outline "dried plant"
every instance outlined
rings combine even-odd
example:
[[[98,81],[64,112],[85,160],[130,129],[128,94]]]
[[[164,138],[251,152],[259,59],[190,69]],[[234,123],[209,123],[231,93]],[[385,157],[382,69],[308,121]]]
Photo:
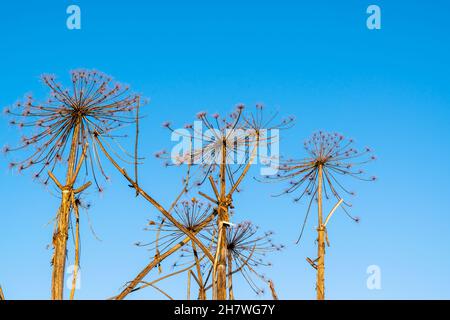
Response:
[[[233,283],[233,274],[240,274],[244,279],[252,290],[257,294],[264,294],[264,290],[259,285],[256,280],[258,279],[267,284],[268,281],[258,268],[271,266],[270,262],[265,259],[268,253],[282,250],[285,246],[274,244],[272,240],[273,232],[266,232],[262,234],[258,234],[259,228],[249,221],[246,221],[227,228],[226,242],[227,254],[227,264],[228,296],[230,300],[234,300]],[[209,234],[214,243],[213,250],[217,245],[215,235],[217,233],[215,229]]]
[[[274,137],[268,137],[262,129],[286,129],[291,127],[294,119],[290,117],[276,124],[273,123],[279,113],[273,113],[266,119],[263,105],[257,105],[254,112],[244,113],[244,105],[238,105],[235,111],[226,117],[222,117],[218,114],[214,114],[208,117],[206,112],[198,112],[197,117],[201,124],[200,129],[196,123],[185,125],[184,130],[175,130],[168,121],[163,126],[176,133],[189,139],[188,150],[170,160],[178,165],[185,164],[198,167],[197,172],[192,175],[197,186],[203,185],[208,179],[215,196],[211,197],[200,191],[201,195],[213,203],[217,208],[218,218],[216,223],[218,227],[217,236],[219,245],[216,252],[213,280],[215,299],[225,300],[227,296],[226,292],[227,282],[227,249],[225,243],[226,231],[230,221],[229,210],[234,207],[232,199],[234,192],[239,192],[239,187],[258,154],[258,148],[262,142],[269,144]],[[167,152],[163,151],[155,155],[160,158],[167,156]],[[203,132],[203,126],[207,127],[207,131]],[[268,159],[260,159],[263,163]]]
[[[263,105],[257,105],[254,111],[246,113],[243,105],[238,105],[235,111],[225,116],[221,116],[217,113],[208,116],[207,112],[198,112],[196,116],[197,122],[186,124],[183,130],[175,130],[169,122],[163,123],[163,127],[167,128],[179,136],[191,140],[187,150],[178,155],[170,155],[164,150],[155,153],[156,158],[165,159],[165,166],[188,164],[198,170],[191,173],[191,182],[196,186],[201,186],[211,176],[216,184],[220,181],[221,164],[224,164],[225,176],[231,186],[235,185],[238,177],[246,167],[248,163],[252,163],[256,154],[259,144],[264,143],[270,145],[272,139],[279,138],[262,134],[262,130],[280,129],[288,129],[293,125],[294,117],[284,119],[278,123],[273,123],[279,113],[269,113],[266,118]],[[268,159],[261,159],[262,163]],[[264,154],[259,156],[263,158]]]
[[[34,145],[35,149],[25,160],[10,163],[12,168],[17,167],[20,171],[35,166],[39,168],[34,177],[39,177],[46,168],[50,177],[61,191],[62,196],[61,205],[57,215],[53,240],[54,249],[52,283],[52,299],[63,299],[63,280],[70,215],[74,211],[77,224],[79,219],[76,196],[87,188],[91,183],[87,183],[78,188],[73,188],[81,169],[84,165],[86,176],[90,171],[99,191],[104,191],[99,184],[96,171],[108,180],[101,161],[102,155],[126,178],[135,191],[154,206],[191,239],[195,236],[180,224],[155,200],[138,186],[137,171],[138,158],[137,153],[137,143],[140,96],[127,94],[129,89],[113,82],[111,78],[96,71],[72,71],[72,86],[66,90],[51,76],[44,76],[43,81],[50,88],[51,96],[45,103],[35,104],[32,97],[27,97],[25,103],[18,103],[15,109],[7,108],[5,112],[14,117],[28,120],[12,120],[12,124],[17,125],[21,128],[34,127],[39,131],[29,138],[23,138],[23,143],[16,148],[4,147],[6,152],[23,150]],[[136,138],[134,155],[127,153],[117,140],[121,136],[114,133],[125,124],[136,124]],[[54,175],[58,162],[67,159],[66,185],[61,184]],[[119,161],[134,165],[135,178],[130,177],[118,163]],[[126,161],[115,149],[123,152],[132,161]],[[194,238],[201,249],[209,253],[199,240]],[[129,293],[132,288],[127,288],[121,297]],[[75,261],[79,260],[77,255],[79,251],[77,247]],[[42,181],[47,185],[48,177]],[[80,243],[75,239],[76,246]]]
[[[206,204],[194,198],[178,202],[173,209],[173,215],[175,219],[187,229],[194,233],[201,226],[201,232],[205,232],[211,225],[211,222],[205,223],[212,212],[212,208],[211,204]],[[160,216],[157,221],[150,220],[145,230],[154,232],[156,236],[154,241],[147,243],[137,243],[138,246],[150,246],[149,250],[154,251],[157,256],[161,251],[165,251],[175,243],[178,243],[185,235],[182,231],[164,216]]]
[[[2,300],[6,300],[1,286],[0,287],[0,302]]]
[[[36,167],[34,178],[39,179],[45,184],[52,179],[61,191],[61,204],[56,219],[53,240],[54,253],[52,260],[53,267],[52,280],[52,299],[63,299],[63,279],[65,267],[68,232],[71,213],[75,212],[78,231],[78,210],[75,196],[90,186],[90,181],[78,188],[74,188],[82,166],[87,176],[90,171],[99,192],[104,190],[99,184],[98,173],[108,180],[102,164],[97,141],[100,136],[109,144],[114,143],[114,148],[124,151],[117,141],[120,136],[116,132],[121,126],[136,123],[136,117],[132,112],[139,107],[139,96],[129,93],[129,88],[116,83],[109,77],[97,71],[76,70],[71,73],[71,85],[66,88],[56,80],[55,76],[45,75],[41,78],[50,91],[50,97],[42,103],[35,102],[32,96],[27,96],[23,102],[19,102],[12,108],[7,108],[4,112],[14,118],[9,123],[22,129],[31,131],[29,135],[22,137],[22,143],[16,147],[4,147],[5,153],[23,151],[28,154],[22,160],[11,162],[10,167],[20,171]],[[66,168],[66,179],[65,184],[60,183],[55,175],[60,163]],[[138,163],[134,157],[123,152],[134,164]],[[43,177],[44,170],[49,173]],[[122,158],[114,151],[118,158]]]
[[[170,159],[178,165],[185,164],[198,167],[197,172],[193,175],[196,186],[201,186],[208,179],[214,194],[213,198],[200,191],[201,195],[213,203],[217,208],[218,217],[216,222],[218,227],[217,234],[217,240],[218,246],[215,254],[213,280],[213,298],[223,300],[227,298],[226,290],[227,286],[227,262],[226,233],[227,227],[230,223],[230,216],[229,211],[233,206],[232,198],[253,163],[258,152],[258,148],[262,142],[270,144],[273,137],[267,137],[262,130],[291,128],[294,119],[290,117],[276,124],[272,124],[279,114],[273,112],[266,120],[263,105],[257,105],[255,112],[244,113],[244,105],[238,105],[235,111],[228,116],[223,117],[218,114],[214,114],[208,117],[206,112],[198,112],[197,117],[201,124],[200,129],[196,123],[185,125],[185,130],[175,130],[167,121],[163,126],[176,133],[189,139],[188,150],[175,158]],[[164,158],[168,154],[164,151],[157,153],[157,157]],[[203,125],[208,129],[204,134]],[[268,159],[261,159],[262,163]]]
[[[375,181],[377,178],[367,176],[361,167],[376,159],[369,147],[361,151],[354,147],[354,141],[336,133],[327,133],[322,131],[314,134],[309,140],[305,142],[304,147],[308,155],[305,159],[283,161],[279,167],[279,175],[265,177],[265,181],[282,181],[289,180],[289,185],[282,194],[297,193],[296,202],[305,197],[310,197],[308,207],[298,241],[301,237],[312,205],[313,200],[317,201],[318,207],[318,257],[314,260],[307,258],[308,262],[317,270],[317,282],[316,287],[318,300],[324,299],[324,271],[325,241],[328,241],[326,226],[333,213],[340,206],[350,218],[356,221],[360,220],[351,216],[347,209],[351,204],[344,200],[344,195],[354,195],[355,193],[351,191],[340,180],[345,177],[349,177],[364,181]],[[324,221],[322,211],[323,196],[327,199],[336,199],[337,203],[328,215]]]
[[[156,235],[155,240],[148,243],[143,243],[139,242],[135,244],[143,247],[149,247],[149,250],[155,252],[154,258],[132,281],[128,282],[124,290],[117,296],[113,299],[121,300],[131,293],[149,286],[153,287],[162,293],[161,289],[154,287],[155,283],[172,276],[189,270],[194,267],[197,269],[197,281],[199,284],[199,295],[202,299],[206,299],[206,294],[202,285],[202,272],[204,260],[211,262],[212,257],[210,247],[205,246],[196,236],[194,242],[192,237],[210,228],[214,218],[217,214],[216,210],[210,205],[207,205],[194,198],[179,202],[179,198],[184,193],[184,189],[173,203],[168,212],[172,211],[176,214],[170,216],[164,215],[160,217],[158,222],[150,220],[145,230],[153,231]],[[185,260],[188,256],[190,259],[185,263],[175,263],[171,266],[176,269],[182,265],[190,264],[192,266],[171,273],[150,282],[144,281],[145,276],[153,269],[158,267],[160,274],[162,271],[161,263],[177,251],[183,251],[179,258]],[[182,229],[189,230],[188,235]],[[201,247],[201,251],[197,250],[197,246]]]
[[[202,192],[199,193],[214,204],[215,208],[197,229],[189,234],[183,231],[188,236],[174,246],[161,253],[157,246],[154,260],[136,276],[134,280],[129,282],[123,292],[115,298],[122,299],[132,291],[137,290],[136,287],[151,270],[165,259],[178,250],[189,251],[185,246],[192,241],[191,245],[198,245],[207,257],[206,263],[213,261],[217,264],[218,260],[214,258],[207,248],[202,248],[197,234],[218,216],[223,216],[216,221],[217,224],[226,225],[228,220],[229,210],[232,206],[231,196],[235,192],[249,169],[256,154],[258,143],[263,139],[271,140],[259,132],[263,126],[268,124],[275,118],[276,114],[267,121],[263,121],[263,106],[257,106],[257,112],[247,117],[243,116],[243,106],[238,106],[235,112],[227,117],[228,121],[216,114],[212,116],[213,121],[209,121],[203,111],[196,116],[209,129],[214,129],[212,135],[206,137],[202,131],[197,131],[196,125],[186,125],[185,130],[191,130],[191,133],[184,133],[190,140],[189,150],[178,157],[170,159],[178,165],[187,163],[189,173],[195,165],[198,169],[195,174],[187,174],[187,178],[184,180],[185,192],[191,187],[189,181],[194,175],[197,179],[193,186],[201,186],[208,177],[217,199],[208,196]],[[247,155],[242,163],[232,163],[230,154],[243,152]],[[276,126],[288,128],[292,124],[293,118],[289,118]],[[225,279],[219,287],[223,288],[221,293],[226,292],[225,286],[226,276],[225,264],[221,263],[222,268],[225,272]],[[167,152],[163,151],[156,153],[157,158],[167,159]],[[174,227],[186,229],[177,219]],[[165,122],[163,126],[175,132],[169,123]],[[204,161],[203,153],[209,154],[209,161]],[[163,225],[170,216],[165,214],[162,222]],[[195,142],[195,138],[202,142],[200,148]],[[227,192],[226,188],[227,182],[232,185]],[[216,185],[220,182],[220,194]],[[251,155],[247,154],[251,146]],[[245,128],[249,132],[243,132]],[[227,230],[223,227],[222,232]],[[156,239],[155,244],[160,240]],[[277,127],[273,126],[267,129]]]
[[[258,269],[272,265],[266,259],[268,253],[281,250],[285,246],[273,244],[272,240],[273,232],[258,233],[259,229],[250,222],[244,222],[239,224],[231,226],[227,229],[226,245],[227,249],[227,264],[228,296],[229,300],[234,300],[233,275],[240,274],[252,290],[258,295],[264,293],[257,280],[263,283],[270,283]],[[198,286],[198,300],[205,300],[207,296],[207,291],[213,288],[211,277],[214,272],[214,265],[197,252],[196,247],[191,243],[180,249],[181,253],[177,259],[172,265],[172,272],[150,282],[141,281],[141,285],[132,291],[139,290],[150,286],[162,292],[161,288],[156,288],[152,285],[162,280],[169,278],[184,272],[188,272],[188,299],[190,299],[191,283],[191,277]],[[152,221],[150,230],[163,233],[160,238],[148,244],[137,244],[141,246],[150,246],[153,251],[158,240],[163,241],[158,245],[170,247],[182,238],[178,231],[169,224],[162,223],[165,227]],[[196,200],[187,202],[180,206],[191,209],[184,209],[182,215],[187,226],[192,225],[195,231],[202,223],[203,219],[197,219],[198,216],[209,216],[204,213],[200,215],[194,214],[192,210],[198,206]],[[202,228],[202,232],[198,235],[210,249],[212,253],[217,251],[217,228],[211,223],[207,226]],[[197,223],[187,222],[197,220]]]
[[[192,232],[196,232],[198,238],[205,238],[205,233],[212,228],[213,224],[210,218],[213,210],[211,204],[206,204],[194,198],[190,200],[184,200],[175,205],[173,211],[176,218],[184,227]],[[160,217],[159,222],[151,221],[146,229],[156,233],[156,237],[154,241],[145,244],[139,243],[136,245],[143,246],[150,246],[149,250],[155,251],[155,259],[159,256],[161,251],[164,252],[169,250],[178,244],[186,236],[173,223],[164,217]],[[197,249],[196,243],[190,242],[180,249],[181,253],[178,258],[172,266],[172,268],[179,268],[188,265],[192,265],[194,270],[189,269],[196,281],[199,287],[199,300],[206,300],[206,293],[205,289],[207,278],[204,282],[205,269],[211,265],[211,261],[203,259]],[[211,249],[211,242],[204,245]],[[162,272],[161,264],[158,264],[159,272]],[[179,273],[177,270],[174,275]]]

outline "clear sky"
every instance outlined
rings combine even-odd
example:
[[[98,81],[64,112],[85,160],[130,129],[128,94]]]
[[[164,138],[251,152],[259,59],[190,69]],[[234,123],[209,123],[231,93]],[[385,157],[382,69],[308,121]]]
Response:
[[[329,299],[450,299],[450,231],[449,162],[450,85],[449,2],[445,1],[232,1],[18,1],[2,3],[0,10],[0,105],[8,106],[29,91],[43,99],[47,93],[37,77],[43,73],[55,73],[64,81],[68,80],[70,70],[81,67],[98,69],[115,77],[151,99],[142,122],[141,151],[147,158],[140,177],[145,189],[167,206],[179,190],[180,171],[164,168],[152,156],[154,152],[172,145],[168,132],[160,126],[166,119],[181,125],[192,120],[197,111],[228,112],[239,102],[250,106],[260,103],[297,118],[296,127],[283,133],[280,152],[288,156],[302,157],[303,140],[316,130],[338,131],[357,140],[360,146],[371,145],[379,159],[366,169],[380,178],[376,183],[350,183],[357,192],[352,213],[361,217],[361,223],[355,224],[339,211],[328,227],[331,244],[326,257],[326,292]],[[142,230],[148,219],[154,219],[157,212],[140,198],[136,199],[120,175],[108,166],[112,181],[101,196],[91,191],[89,216],[100,242],[90,232],[86,216],[82,215],[81,289],[77,293],[77,298],[106,298],[118,293],[122,285],[136,275],[148,262],[152,253],[132,245],[136,242],[149,240],[152,235]],[[7,298],[50,298],[50,271],[52,220],[58,206],[58,198],[32,180],[30,173],[17,174],[8,170],[8,160],[2,156],[0,218],[0,281]],[[302,244],[294,245],[306,206],[293,203],[290,197],[274,198],[270,196],[284,186],[260,185],[250,177],[243,184],[244,192],[236,197],[236,220],[252,220],[264,230],[274,230],[276,241],[288,246],[285,250],[270,257],[274,265],[264,273],[275,282],[279,297],[287,299],[314,299],[315,272],[304,259],[315,255],[315,219],[310,219]],[[81,6],[82,30],[67,30],[66,9],[71,3]],[[0,125],[0,144],[15,144],[21,135],[3,116]],[[380,5],[382,12],[382,30],[368,30],[366,8],[371,4]],[[375,264],[381,269],[381,290],[368,290],[366,268]],[[160,285],[176,297],[184,297],[184,278]],[[240,279],[236,289],[236,298],[257,298]],[[147,288],[132,298],[162,298],[161,294]],[[73,262],[73,253],[70,249],[68,265]]]

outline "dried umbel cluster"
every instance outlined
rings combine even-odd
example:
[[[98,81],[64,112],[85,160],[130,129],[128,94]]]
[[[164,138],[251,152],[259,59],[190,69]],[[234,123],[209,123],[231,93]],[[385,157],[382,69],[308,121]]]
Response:
[[[272,238],[273,232],[260,233],[259,228],[251,222],[247,221],[228,227],[226,234],[226,240],[228,267],[227,277],[230,284],[229,291],[230,298],[234,298],[232,279],[239,274],[256,294],[264,294],[264,289],[261,285],[269,283],[261,270],[272,265],[267,259],[267,254],[283,250],[284,246],[274,244]],[[199,289],[199,299],[203,300],[207,298],[208,292],[215,286],[212,282],[212,275],[214,271],[214,264],[203,255],[192,242],[179,249],[180,253],[176,259],[170,266],[169,273],[149,283],[155,283],[184,272],[194,279]],[[195,199],[182,201],[175,211],[185,227],[195,231],[201,229],[198,236],[213,254],[217,249],[217,227],[211,223],[204,224],[205,219],[209,216],[208,212],[212,207],[204,204]],[[162,217],[159,222],[150,221],[148,230],[156,232],[156,240],[146,244],[137,244],[141,246],[151,246],[150,251],[156,250],[156,257],[161,252],[169,250],[180,242],[183,236],[171,223]],[[142,289],[150,286],[145,284],[134,290]],[[164,262],[158,265],[161,273]],[[168,296],[160,287],[156,289]],[[188,281],[188,290],[190,293],[190,281]]]
[[[163,126],[180,137],[185,139],[187,148],[180,154],[173,156],[163,149],[155,154],[156,158],[164,159],[166,166],[183,164],[198,167],[197,171],[192,173],[193,181],[196,186],[201,186],[210,175],[217,182],[219,177],[221,164],[225,164],[227,177],[230,183],[234,184],[236,176],[240,174],[248,163],[253,161],[258,148],[261,144],[270,145],[273,139],[279,138],[279,136],[270,136],[265,133],[274,129],[281,130],[291,128],[295,119],[291,116],[276,122],[279,113],[265,112],[263,105],[258,105],[252,110],[248,110],[242,105],[238,105],[232,113],[224,116],[214,113],[210,115],[203,111],[197,113],[195,122],[187,124],[181,129],[175,129],[170,122],[164,122]],[[261,159],[262,163],[267,159]],[[264,154],[259,156],[263,158]]]
[[[173,208],[173,217],[188,230],[192,232],[198,231],[202,234],[212,226],[212,220],[208,219],[212,212],[212,205],[203,203],[195,198],[191,198],[193,199],[180,201]],[[149,250],[155,251],[157,253],[165,251],[169,248],[176,244],[186,236],[182,231],[164,216],[160,216],[157,221],[151,220],[145,230],[150,231],[155,233],[155,240],[148,243],[137,243],[138,246],[150,246]]]
[[[371,149],[367,147],[361,150],[356,149],[354,139],[348,139],[339,133],[315,132],[310,139],[304,142],[304,146],[307,156],[300,160],[295,160],[291,159],[280,162],[278,175],[272,176],[265,176],[266,180],[288,181],[289,185],[281,194],[295,194],[295,203],[305,197],[310,197],[311,199],[317,199],[318,184],[318,173],[320,165],[323,170],[323,190],[325,199],[335,198],[337,200],[344,199],[344,206],[350,207],[352,205],[345,200],[345,195],[355,195],[355,192],[349,189],[345,185],[341,179],[347,177],[353,178],[364,181],[375,181],[377,177],[367,175],[362,167],[376,159]]]
[[[44,183],[48,183],[48,176],[43,174],[44,170],[53,172],[59,163],[67,161],[74,135],[77,144],[75,162],[79,160],[83,147],[89,145],[87,157],[90,163],[86,167],[86,171],[92,170],[97,187],[101,191],[102,189],[97,182],[95,171],[100,172],[106,179],[108,178],[103,169],[95,137],[100,136],[113,142],[121,136],[116,131],[124,125],[135,123],[136,117],[132,112],[138,107],[139,99],[137,95],[129,93],[129,88],[113,81],[112,78],[97,71],[81,70],[71,71],[71,84],[65,88],[53,75],[42,75],[42,81],[50,89],[50,96],[46,101],[38,102],[30,95],[26,97],[24,101],[17,102],[14,106],[6,108],[5,113],[13,118],[9,124],[28,131],[23,136],[20,144],[15,147],[4,147],[4,152],[8,153],[22,150],[29,153],[23,160],[11,162],[10,167],[21,171],[33,167],[37,168],[34,174],[35,178],[42,178]]]

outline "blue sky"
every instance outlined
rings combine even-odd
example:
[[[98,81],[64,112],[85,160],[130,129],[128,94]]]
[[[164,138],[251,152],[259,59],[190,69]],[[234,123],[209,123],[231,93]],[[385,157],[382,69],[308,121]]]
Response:
[[[81,67],[98,69],[129,85],[152,100],[145,110],[146,117],[142,124],[141,151],[147,158],[141,176],[145,189],[167,206],[179,190],[180,171],[164,168],[152,156],[153,152],[172,145],[168,132],[160,126],[165,119],[180,124],[192,121],[197,111],[228,112],[239,102],[251,106],[258,102],[298,119],[296,126],[282,135],[281,153],[301,157],[303,140],[316,130],[338,131],[375,150],[379,160],[366,169],[380,178],[375,184],[352,183],[357,192],[352,213],[361,217],[361,223],[355,224],[339,211],[328,228],[331,245],[326,256],[326,291],[329,299],[450,299],[450,254],[447,246],[450,241],[449,153],[450,87],[449,3],[445,1],[214,1],[130,1],[125,2],[97,1],[67,1],[11,2],[3,4],[0,13],[1,106],[8,106],[28,92],[44,99],[46,92],[39,80],[41,73],[55,73],[65,82],[70,70]],[[76,297],[86,299],[111,297],[147,264],[152,254],[134,246],[133,242],[149,240],[152,235],[143,231],[147,219],[154,219],[157,212],[140,198],[136,199],[120,175],[109,167],[112,179],[104,194],[89,193],[90,219],[101,242],[92,237],[85,214],[82,218],[81,288]],[[0,240],[0,282],[8,299],[46,299],[50,296],[51,250],[46,248],[51,242],[52,220],[58,206],[58,199],[32,180],[29,173],[18,174],[7,169],[8,159],[3,158],[1,167]],[[289,197],[277,198],[269,197],[284,186],[262,185],[249,178],[243,184],[244,192],[236,197],[236,219],[253,221],[262,228],[275,231],[275,240],[288,246],[285,250],[270,257],[273,267],[264,273],[274,281],[280,297],[286,299],[314,299],[315,274],[304,258],[315,255],[314,219],[309,220],[302,244],[294,245],[306,206],[293,203]],[[380,5],[382,12],[382,30],[371,31],[366,28],[366,8],[371,4]],[[66,29],[66,7],[71,4],[80,5],[82,13],[82,30]],[[0,144],[13,144],[20,139],[20,133],[4,117],[0,124]],[[370,264],[381,267],[381,290],[368,290],[366,269]],[[161,285],[177,298],[184,296],[184,278]],[[257,298],[241,280],[236,289],[236,298]],[[163,298],[156,292],[147,288],[132,298]],[[74,259],[70,250],[69,263]]]

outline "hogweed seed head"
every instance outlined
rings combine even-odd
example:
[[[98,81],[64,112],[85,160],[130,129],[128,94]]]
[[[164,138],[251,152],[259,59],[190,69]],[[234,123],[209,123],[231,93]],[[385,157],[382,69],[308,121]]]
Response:
[[[136,122],[136,117],[128,113],[137,108],[138,96],[128,92],[129,88],[113,82],[111,78],[92,70],[73,70],[71,74],[71,83],[70,88],[64,88],[62,84],[56,81],[56,77],[52,75],[42,75],[42,81],[50,89],[50,97],[43,104],[36,103],[32,95],[27,95],[23,101],[16,103],[14,109],[7,109],[7,114],[14,118],[9,123],[23,129],[33,128],[32,135],[22,138],[22,143],[16,147],[10,149],[10,151],[22,151],[31,145],[35,145],[34,152],[29,153],[22,161],[18,162],[20,168],[24,170],[33,167],[38,167],[37,173],[41,173],[45,168],[55,170],[56,164],[67,158],[73,141],[80,157],[83,146],[88,145],[92,149],[87,153],[86,160],[92,163],[87,166],[95,176],[95,171],[99,172],[106,178],[101,165],[95,138],[100,137],[105,140],[116,140],[119,136],[113,133],[125,124],[132,124]],[[79,136],[72,137],[77,131]],[[96,184],[98,179],[94,178]],[[95,166],[99,170],[94,170]]]

